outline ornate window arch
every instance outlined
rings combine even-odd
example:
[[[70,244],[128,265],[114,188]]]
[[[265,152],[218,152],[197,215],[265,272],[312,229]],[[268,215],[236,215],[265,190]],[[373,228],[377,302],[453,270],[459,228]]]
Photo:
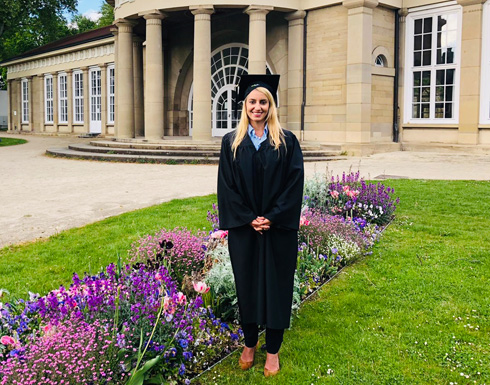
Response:
[[[240,43],[232,43],[220,47],[212,52],[211,57],[211,91],[212,113],[212,136],[222,136],[234,129],[240,118],[241,103],[239,103],[236,113],[234,110],[234,95],[233,91],[241,76],[248,73],[248,46]],[[188,105],[189,113],[189,134],[192,135],[193,109],[193,86],[191,86]],[[267,74],[271,73],[269,66],[267,66]]]

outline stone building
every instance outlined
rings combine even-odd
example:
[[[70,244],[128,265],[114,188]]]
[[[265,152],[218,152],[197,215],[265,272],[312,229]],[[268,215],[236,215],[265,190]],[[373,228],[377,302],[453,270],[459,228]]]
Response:
[[[138,138],[155,141],[174,136],[188,136],[197,141],[208,141],[233,129],[238,118],[233,109],[233,89],[242,73],[272,73],[281,75],[278,97],[281,124],[304,140],[343,145],[361,152],[397,147],[394,143],[490,144],[490,1],[474,0],[441,1],[419,0],[262,0],[257,4],[244,3],[237,0],[212,0],[204,6],[180,0],[117,0],[108,2],[115,6],[115,26],[92,31],[49,44],[2,63],[8,67],[9,130],[57,133],[91,133],[123,139]]]

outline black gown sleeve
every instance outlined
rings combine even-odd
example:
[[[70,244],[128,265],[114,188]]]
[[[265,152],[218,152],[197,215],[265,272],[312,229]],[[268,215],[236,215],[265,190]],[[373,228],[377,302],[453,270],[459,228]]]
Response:
[[[237,187],[238,177],[234,171],[233,162],[233,154],[231,147],[230,134],[227,134],[222,141],[218,173],[218,199],[219,225],[220,229],[229,229],[239,227],[248,224],[253,221],[256,217],[251,208],[247,206]]]
[[[303,157],[299,143],[295,135],[287,131],[288,140],[286,158],[287,156],[286,180],[282,189],[277,198],[275,203],[270,210],[263,215],[263,216],[271,221],[273,226],[278,226],[298,231],[301,212],[301,207],[303,198],[304,172]]]

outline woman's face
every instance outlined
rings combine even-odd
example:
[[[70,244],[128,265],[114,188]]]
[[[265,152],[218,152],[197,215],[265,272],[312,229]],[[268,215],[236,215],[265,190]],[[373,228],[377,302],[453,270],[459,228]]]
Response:
[[[255,122],[257,123],[265,121],[269,110],[269,102],[265,94],[257,90],[253,90],[248,96],[246,100],[246,107],[247,115],[251,123]]]

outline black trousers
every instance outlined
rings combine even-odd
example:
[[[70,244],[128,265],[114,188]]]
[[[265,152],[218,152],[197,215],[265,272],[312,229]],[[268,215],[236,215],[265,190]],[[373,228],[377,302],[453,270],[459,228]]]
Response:
[[[277,354],[281,346],[283,339],[284,329],[274,329],[266,328],[266,346],[268,354]],[[245,346],[251,348],[255,347],[258,341],[258,325],[254,323],[248,323],[246,324],[242,324],[242,328],[244,335],[245,342]]]

